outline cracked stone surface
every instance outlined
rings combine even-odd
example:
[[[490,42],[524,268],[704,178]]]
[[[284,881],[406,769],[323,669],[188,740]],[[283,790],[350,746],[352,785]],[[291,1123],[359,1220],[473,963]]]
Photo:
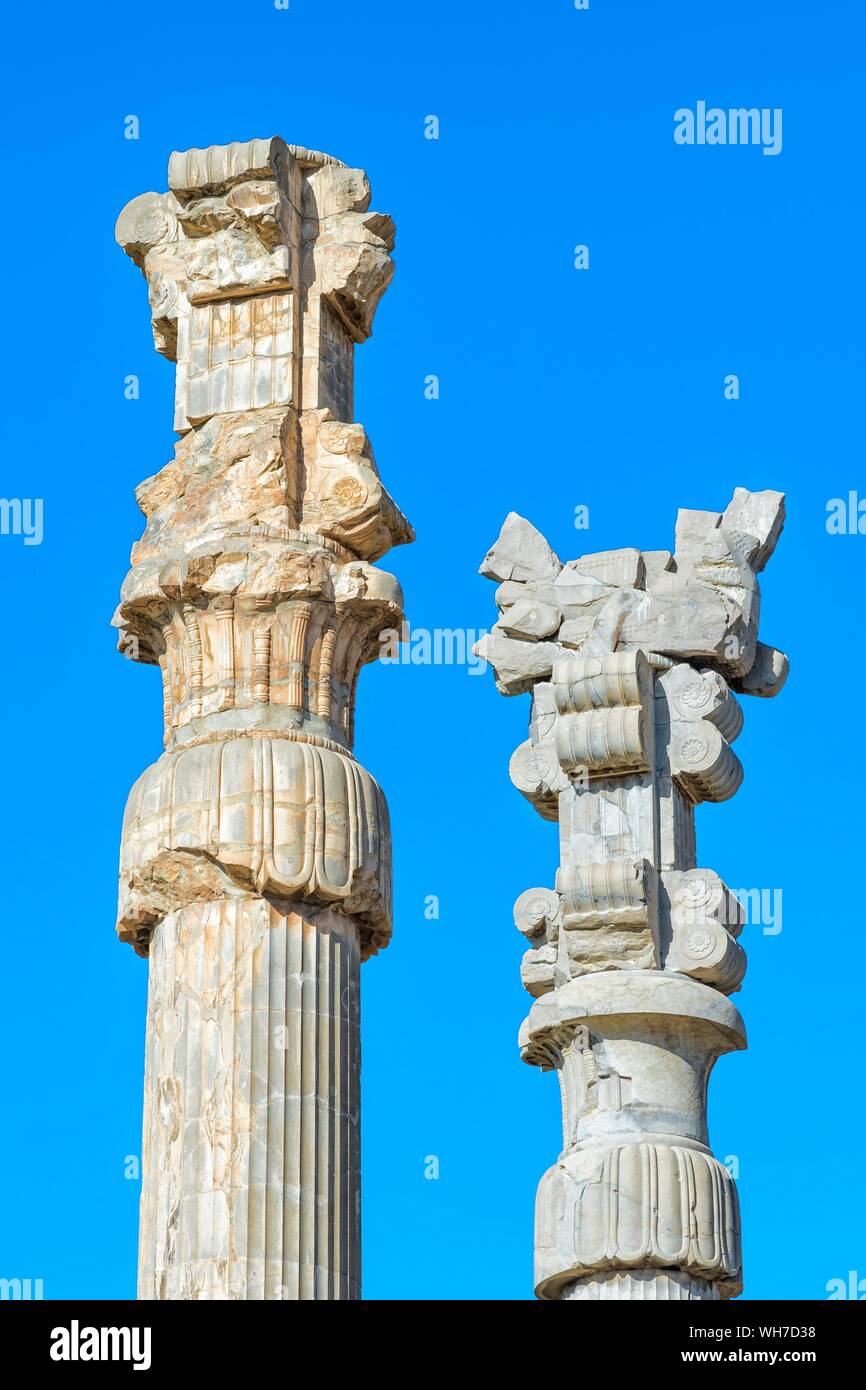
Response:
[[[146,520],[115,616],[121,652],[162,671],[164,754],[138,778],[128,800],[122,833],[118,933],[150,961],[138,1296],[149,1299],[343,1299],[360,1297],[359,972],[361,961],[387,944],[391,929],[390,835],[385,797],[352,754],[355,695],[360,668],[377,656],[380,630],[401,628],[401,586],[375,564],[391,547],[413,540],[412,528],[384,487],[364,427],[353,421],[353,359],[392,275],[393,223],[371,209],[367,175],[328,156],[272,138],[171,154],[167,192],[141,194],[122,209],[115,235],[147,281],[155,347],[176,364],[175,455],[135,493]]]
[[[519,1035],[524,1060],[558,1074],[563,1114],[563,1151],[541,1180],[536,1201],[535,1287],[543,1300],[701,1300],[734,1297],[743,1289],[739,1209],[734,1182],[710,1150],[706,1119],[706,1079],[719,1055],[745,1047],[744,1023],[728,997],[739,989],[747,963],[739,938],[744,910],[714,871],[697,867],[693,808],[702,801],[724,801],[739,789],[743,769],[731,746],[744,724],[736,694],[774,697],[787,679],[785,654],[758,641],[759,574],[771,556],[785,520],[782,494],[737,489],[724,512],[680,510],[674,552],[621,549],[561,562],[533,525],[512,512],[479,571],[497,582],[498,622],[474,649],[490,663],[502,694],[531,693],[530,736],[510,757],[510,779],[543,818],[559,824],[560,862],[553,887],[529,888],[515,902],[515,924],[528,941],[520,976],[534,1001]]]

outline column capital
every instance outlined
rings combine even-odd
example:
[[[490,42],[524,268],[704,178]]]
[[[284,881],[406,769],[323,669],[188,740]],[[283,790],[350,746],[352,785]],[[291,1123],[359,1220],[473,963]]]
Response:
[[[528,941],[520,976],[535,1001],[520,1034],[524,1060],[558,1072],[563,1102],[563,1152],[539,1188],[536,1228],[536,1292],[543,1298],[639,1297],[656,1271],[676,1269],[678,1298],[731,1297],[740,1291],[739,1217],[733,1182],[708,1151],[705,1082],[718,1056],[745,1046],[743,1023],[727,996],[739,989],[747,961],[738,940],[745,913],[718,875],[695,862],[694,806],[701,801],[724,801],[737,791],[744,771],[732,746],[744,723],[737,694],[776,695],[785,682],[787,658],[758,640],[758,576],[772,553],[785,519],[782,494],[737,489],[724,512],[680,510],[674,551],[610,550],[563,563],[531,523],[511,512],[480,570],[497,583],[498,622],[475,649],[491,663],[502,694],[531,693],[530,736],[511,757],[510,778],[543,818],[559,822],[560,860],[553,888],[527,889],[515,903],[515,922]]]

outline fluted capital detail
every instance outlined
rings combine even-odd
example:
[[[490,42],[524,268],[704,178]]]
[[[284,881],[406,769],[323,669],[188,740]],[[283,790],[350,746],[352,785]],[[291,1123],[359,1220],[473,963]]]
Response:
[[[542,1299],[556,1299],[577,1278],[623,1270],[673,1269],[716,1286],[720,1297],[733,1297],[742,1290],[739,1208],[735,1185],[727,1170],[707,1152],[678,1146],[642,1143],[577,1153],[564,1158],[543,1176],[537,1195],[536,1294]]]

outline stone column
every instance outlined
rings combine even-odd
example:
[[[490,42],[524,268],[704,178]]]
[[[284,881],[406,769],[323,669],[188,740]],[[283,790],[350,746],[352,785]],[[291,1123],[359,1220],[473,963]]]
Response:
[[[535,1291],[543,1299],[715,1299],[736,1296],[742,1290],[739,1215],[735,1183],[710,1151],[705,1104],[709,1073],[719,1055],[745,1047],[744,1024],[728,996],[739,989],[746,963],[739,937],[743,908],[714,871],[696,867],[694,805],[730,798],[740,785],[743,769],[731,746],[743,724],[737,695],[773,696],[787,678],[787,658],[757,640],[759,593],[757,578],[774,548],[785,517],[782,495],[738,490],[724,512],[679,511],[675,552],[626,549],[587,555],[563,565],[534,526],[512,512],[480,572],[498,581],[499,620],[477,649],[492,665],[502,694],[532,693],[530,736],[511,757],[510,779],[545,819],[559,821],[561,861],[554,888],[530,888],[515,903],[515,922],[529,942],[520,973],[534,1002],[519,1039],[525,1061],[558,1072],[562,1096],[563,1150],[541,1181],[536,1202]]]
[[[146,521],[115,617],[122,652],[162,671],[165,753],[139,778],[128,800],[122,836],[118,931],[149,964],[139,1277],[139,1297],[149,1299],[343,1299],[360,1297],[359,1074],[359,968],[391,935],[390,836],[383,793],[352,755],[355,687],[361,665],[377,656],[379,632],[401,626],[403,597],[395,579],[373,565],[391,546],[412,540],[412,529],[382,486],[364,428],[353,422],[353,346],[365,339],[392,271],[393,224],[371,210],[365,173],[275,138],[171,155],[167,193],[137,196],[119,215],[116,238],[147,277],[156,349],[176,363],[175,457],[136,491]]]

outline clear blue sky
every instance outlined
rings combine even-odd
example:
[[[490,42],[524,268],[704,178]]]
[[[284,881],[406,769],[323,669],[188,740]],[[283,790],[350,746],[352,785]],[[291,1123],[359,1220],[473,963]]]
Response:
[[[826,1281],[866,1267],[858,1188],[862,1181],[863,585],[866,537],[827,534],[827,500],[866,489],[864,461],[864,17],[852,0],[731,0],[723,5],[554,0],[532,3],[293,0],[287,13],[264,0],[18,7],[5,18],[3,275],[5,380],[1,496],[44,499],[44,543],[1,536],[4,774],[2,829],[0,1276],[44,1278],[46,1297],[132,1297],[139,1185],[124,1178],[124,1156],[139,1153],[146,965],[113,938],[119,824],[129,785],[162,750],[159,674],[118,657],[109,621],[141,521],[132,489],[171,457],[173,368],[152,350],[144,281],[112,241],[115,214],[133,194],[165,187],[169,151],[278,133],[368,169],[377,206],[397,220],[397,273],[357,363],[356,415],[368,428],[386,484],[417,527],[418,543],[391,555],[414,626],[483,628],[493,621],[493,587],[475,572],[509,508],[530,516],[564,558],[605,547],[669,547],[677,507],[723,508],[734,485],[785,490],[790,520],[764,578],[762,638],[789,651],[793,676],[777,701],[749,701],[740,744],[747,780],[734,801],[699,811],[699,862],[737,886],[783,890],[782,933],[747,932],[750,969],[739,997],[751,1050],[719,1062],[710,1090],[713,1149],[739,1158],[747,1297],[824,1298]],[[527,698],[506,700],[463,667],[368,667],[359,686],[357,754],[386,789],[394,825],[396,924],[392,948],[363,968],[364,1271],[366,1297],[530,1298],[535,1183],[560,1148],[557,1082],[520,1062],[515,1037],[527,1006],[510,908],[523,888],[553,881],[558,838],[508,783],[507,758],[526,734]],[[676,146],[672,113],[697,104],[783,108],[784,150]],[[590,533],[573,530],[576,505],[590,506]],[[590,271],[573,269],[575,244],[590,246]],[[740,400],[724,400],[724,377],[740,376]],[[128,373],[141,377],[140,400],[123,399]],[[140,140],[123,139],[126,115],[140,117]],[[422,138],[427,114],[441,120],[439,141]],[[441,399],[425,400],[424,378],[441,377]],[[439,896],[440,920],[424,920],[424,899]],[[429,1154],[440,1158],[440,1180],[424,1180]]]

